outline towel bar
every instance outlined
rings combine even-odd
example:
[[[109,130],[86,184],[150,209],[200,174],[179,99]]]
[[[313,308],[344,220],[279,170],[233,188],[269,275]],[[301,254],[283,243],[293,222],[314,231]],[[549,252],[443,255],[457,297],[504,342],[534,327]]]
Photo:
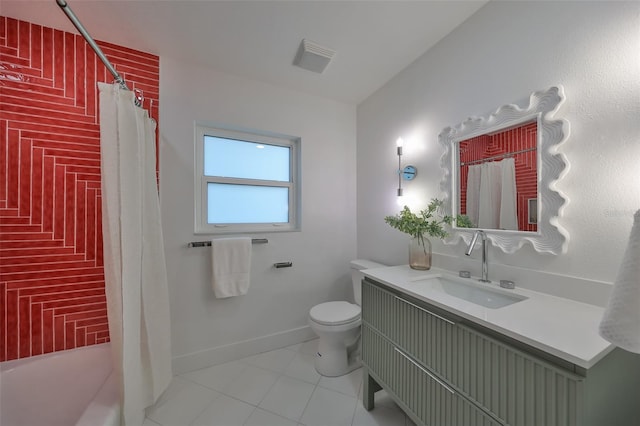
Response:
[[[198,241],[196,242],[191,242],[187,244],[187,247],[210,247],[211,245],[211,241]],[[252,244],[264,244],[268,243],[268,239],[253,239],[251,240]]]

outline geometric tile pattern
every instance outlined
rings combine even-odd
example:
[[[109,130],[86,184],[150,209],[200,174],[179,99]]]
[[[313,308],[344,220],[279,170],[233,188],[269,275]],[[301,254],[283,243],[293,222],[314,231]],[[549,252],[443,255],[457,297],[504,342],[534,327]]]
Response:
[[[109,341],[104,284],[101,220],[100,153],[97,81],[110,82],[114,80],[81,36],[0,16],[0,361],[9,360]],[[131,89],[141,89],[144,94],[144,106],[158,121],[159,60],[157,56],[107,43],[97,42]]]
[[[505,130],[491,135],[483,135],[467,139],[459,143],[460,161],[465,163],[482,159],[530,149],[534,150],[513,155],[516,175],[518,230],[523,231],[537,231],[537,224],[529,224],[528,200],[537,198],[537,153],[535,149],[537,145],[537,122],[524,124],[512,129]],[[469,165],[460,166],[461,208],[462,215],[466,212],[466,194]]]

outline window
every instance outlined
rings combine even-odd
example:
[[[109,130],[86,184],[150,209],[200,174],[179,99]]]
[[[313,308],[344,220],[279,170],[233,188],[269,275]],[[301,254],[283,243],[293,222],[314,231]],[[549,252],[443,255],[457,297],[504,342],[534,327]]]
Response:
[[[290,231],[299,229],[299,187],[298,183],[300,139],[296,137],[227,129],[196,124],[195,211],[196,233],[262,232],[275,231]]]

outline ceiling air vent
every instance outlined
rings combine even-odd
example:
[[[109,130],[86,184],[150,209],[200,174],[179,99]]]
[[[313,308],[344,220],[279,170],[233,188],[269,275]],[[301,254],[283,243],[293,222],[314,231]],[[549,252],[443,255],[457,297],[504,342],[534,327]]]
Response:
[[[293,63],[295,65],[312,72],[321,73],[325,70],[329,63],[335,53],[335,51],[317,44],[304,38],[301,43]]]

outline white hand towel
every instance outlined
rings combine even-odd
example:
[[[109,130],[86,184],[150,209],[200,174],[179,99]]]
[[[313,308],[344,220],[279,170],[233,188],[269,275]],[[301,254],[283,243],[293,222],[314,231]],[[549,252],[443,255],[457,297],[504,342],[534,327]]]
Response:
[[[600,324],[599,331],[602,337],[617,346],[634,353],[640,353],[640,210],[634,214],[634,222],[627,247],[607,306]]]
[[[251,252],[251,238],[221,238],[212,240],[212,284],[216,298],[224,298],[246,294],[249,288],[250,282]]]

